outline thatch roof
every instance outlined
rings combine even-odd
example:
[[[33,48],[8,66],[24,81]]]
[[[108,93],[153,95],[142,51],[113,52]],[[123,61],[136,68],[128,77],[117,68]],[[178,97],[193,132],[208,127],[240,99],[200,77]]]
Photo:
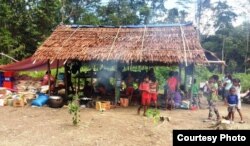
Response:
[[[58,26],[49,38],[38,48],[33,57],[39,60],[48,60],[46,59],[55,60],[57,59],[62,60],[75,59],[83,61],[112,61],[114,60],[129,63],[129,62],[146,63],[158,63],[171,64],[189,62],[197,62],[201,63],[206,61],[205,53],[199,42],[195,28],[190,24],[181,25],[144,26],[137,26],[129,27],[131,26],[115,27],[101,27],[79,26],[74,26],[62,25]]]

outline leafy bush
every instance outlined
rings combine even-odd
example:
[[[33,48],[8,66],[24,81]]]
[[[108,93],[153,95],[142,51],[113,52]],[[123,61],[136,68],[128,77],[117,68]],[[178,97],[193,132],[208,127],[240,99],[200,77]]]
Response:
[[[209,78],[210,77],[214,74],[212,73],[204,66],[195,66],[195,71],[194,78],[196,78],[197,82],[198,83],[203,82],[208,80]]]
[[[202,82],[207,81],[209,77],[210,77],[214,74],[218,75],[220,78],[221,80],[223,76],[221,73],[211,72],[205,67],[203,66],[196,66],[195,73],[195,78],[196,78],[198,83]],[[236,73],[232,75],[234,79],[235,78],[239,78],[241,80],[242,92],[244,92],[250,88],[250,74],[240,73]]]
[[[238,74],[233,74],[233,78],[239,78],[241,82],[242,92],[243,92],[247,91],[250,87],[250,74],[240,73],[236,73]]]
[[[158,109],[154,109],[150,108],[146,111],[146,116],[150,118],[152,118],[154,123],[158,123],[160,119],[160,111]]]
[[[163,90],[163,88],[165,84],[166,80],[169,76],[169,72],[172,71],[176,71],[177,67],[178,66],[173,66],[171,67],[157,67],[154,69],[155,75],[156,76],[158,83],[159,81],[159,86],[160,90]]]
[[[74,126],[78,125],[80,121],[80,116],[79,111],[80,113],[80,108],[78,100],[79,100],[79,96],[78,95],[74,95],[76,96],[73,96],[73,100],[69,103],[68,108],[69,112],[72,116],[72,121]]]

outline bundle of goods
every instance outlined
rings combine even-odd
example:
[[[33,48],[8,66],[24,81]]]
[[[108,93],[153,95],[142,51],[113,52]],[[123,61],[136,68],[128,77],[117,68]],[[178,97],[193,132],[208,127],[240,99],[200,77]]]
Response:
[[[181,104],[180,108],[183,109],[189,109],[190,105],[190,101],[184,100],[181,102]]]
[[[26,80],[16,80],[15,82],[15,86],[19,93],[20,92],[31,92],[36,93],[38,90],[39,89],[41,88],[41,83],[40,81]]]
[[[2,88],[1,86],[0,91],[0,106],[6,106],[8,102],[8,100],[11,96],[12,95],[11,91],[10,91],[5,88]]]
[[[47,93],[49,90],[49,85],[43,85],[45,86],[41,86],[40,91],[42,93]]]
[[[17,94],[19,95],[14,95],[12,96],[13,100],[13,106],[16,107],[22,107],[27,104],[27,102],[23,95]]]
[[[33,100],[31,104],[32,106],[36,106],[41,107],[47,103],[49,99],[49,96],[45,94],[41,93],[40,93],[36,96],[39,96],[34,100]]]

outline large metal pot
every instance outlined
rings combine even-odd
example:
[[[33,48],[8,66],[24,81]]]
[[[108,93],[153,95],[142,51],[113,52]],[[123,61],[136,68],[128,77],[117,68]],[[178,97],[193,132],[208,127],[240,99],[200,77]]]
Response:
[[[59,96],[50,96],[48,102],[48,106],[52,108],[59,108],[63,107],[64,103],[63,102],[63,98]]]

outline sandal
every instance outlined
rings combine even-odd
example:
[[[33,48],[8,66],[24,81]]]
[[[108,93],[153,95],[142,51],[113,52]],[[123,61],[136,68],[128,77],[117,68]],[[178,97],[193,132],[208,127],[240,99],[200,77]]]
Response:
[[[222,119],[228,120],[228,116],[222,116]]]
[[[246,121],[241,121],[238,123],[244,124],[245,122]]]

